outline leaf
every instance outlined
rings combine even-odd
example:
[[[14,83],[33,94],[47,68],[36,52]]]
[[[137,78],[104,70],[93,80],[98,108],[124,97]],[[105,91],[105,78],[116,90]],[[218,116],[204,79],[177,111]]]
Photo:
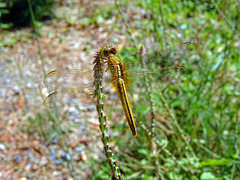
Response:
[[[202,161],[200,164],[200,167],[211,166],[217,166],[230,165],[231,163],[231,161],[226,159],[207,159],[206,161]]]
[[[202,172],[200,179],[203,180],[214,180],[217,178],[210,172],[204,172],[203,174]]]
[[[0,2],[0,8],[3,8],[7,6],[7,4],[5,3]]]

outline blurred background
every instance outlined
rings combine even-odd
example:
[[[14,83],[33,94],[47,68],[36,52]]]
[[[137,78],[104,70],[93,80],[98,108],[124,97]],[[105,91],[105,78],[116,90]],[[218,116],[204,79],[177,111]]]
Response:
[[[43,83],[43,78],[46,73],[55,69],[75,69],[92,66],[95,54],[99,47],[106,45],[115,45],[118,51],[117,55],[131,67],[140,67],[143,55],[147,65],[156,59],[147,55],[150,52],[154,53],[165,49],[169,52],[185,54],[188,59],[189,71],[178,80],[165,79],[167,86],[156,92],[145,93],[133,88],[128,90],[138,133],[138,137],[133,137],[127,123],[119,100],[116,94],[109,94],[104,102],[110,143],[123,179],[174,179],[209,180],[213,179],[234,180],[240,179],[240,140],[240,55],[240,2],[236,0],[207,1],[203,0],[194,0],[169,1],[161,0],[133,1],[123,0],[115,1],[55,0],[1,0],[0,5],[0,140],[0,179],[111,179],[112,173],[104,152],[95,104],[95,100],[87,99],[76,106],[65,104],[55,109],[48,109],[43,106],[43,99],[49,94],[49,90]],[[195,53],[184,51],[176,45],[186,41],[195,42]],[[158,87],[161,81],[151,81],[151,87]],[[141,50],[142,46],[147,51],[145,56]],[[155,129],[150,125],[154,121]]]

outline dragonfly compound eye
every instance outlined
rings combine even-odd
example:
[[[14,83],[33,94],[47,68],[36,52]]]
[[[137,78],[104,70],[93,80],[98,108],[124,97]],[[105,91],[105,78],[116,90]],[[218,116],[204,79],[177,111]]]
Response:
[[[117,53],[116,48],[117,47],[112,46],[114,47],[111,47],[110,52],[111,54],[116,55],[116,51]]]
[[[103,54],[106,58],[109,54],[109,48],[105,48],[103,51]]]

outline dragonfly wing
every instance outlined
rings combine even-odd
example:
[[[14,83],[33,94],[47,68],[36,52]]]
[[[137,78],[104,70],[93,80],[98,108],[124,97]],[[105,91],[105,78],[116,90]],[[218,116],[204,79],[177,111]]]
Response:
[[[66,84],[77,85],[83,85],[88,84],[93,82],[93,70],[87,69],[57,69],[59,70],[54,70],[45,75],[44,80],[43,78],[43,83],[47,86],[53,88],[51,87],[56,87],[57,84],[68,83]]]
[[[91,87],[91,89],[89,89],[89,87],[84,88],[80,87],[80,88],[76,86],[72,86],[70,87],[59,88],[55,91],[54,91],[51,93],[45,98],[43,103],[45,107],[52,107],[56,102],[57,104],[63,102],[68,104],[72,102],[77,103],[83,102],[84,101],[83,98],[87,98],[91,99],[92,98],[91,96],[93,92]]]
[[[138,68],[137,70],[136,66],[129,69],[134,69],[134,71],[129,71],[131,75],[131,88],[137,89],[136,87],[146,86],[144,78],[145,74],[149,79],[154,84],[156,89],[163,89],[171,84],[179,82],[184,80],[190,75],[193,70],[193,58],[190,58],[197,52],[196,43],[186,42],[174,46],[167,49],[163,51],[154,51],[151,53],[146,55],[144,59],[146,63],[146,69]]]
[[[69,103],[73,102],[73,101],[77,103],[85,101],[88,99],[92,99],[95,86],[94,88],[93,84],[94,80],[93,74],[93,70],[85,69],[57,69],[59,70],[54,70],[50,72],[45,76],[43,80],[44,84],[48,87],[51,93],[45,98],[43,103],[45,107],[51,107],[56,103]],[[104,73],[103,82],[103,88],[105,92],[109,92],[110,89],[112,89],[109,73]]]
[[[48,86],[51,93],[45,98],[43,104],[47,107],[51,107],[54,103],[59,102],[63,102],[67,103],[71,101],[72,100],[76,100],[74,101],[78,102],[82,100],[82,98],[89,96],[93,93],[93,80],[94,80],[92,71],[84,69],[58,69],[60,70],[55,70],[48,73],[44,78],[44,84]]]
[[[183,42],[185,43],[178,44],[163,51],[154,51],[147,55],[145,59],[146,59],[146,63],[148,67],[148,69],[151,68],[155,69],[157,68],[161,68],[163,69],[171,67],[184,67],[188,66],[191,61],[191,59],[190,57],[196,53],[196,43],[187,42]]]

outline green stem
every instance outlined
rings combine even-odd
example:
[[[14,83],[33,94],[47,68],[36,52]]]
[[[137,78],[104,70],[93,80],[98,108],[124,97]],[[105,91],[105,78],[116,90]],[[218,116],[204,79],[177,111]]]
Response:
[[[157,154],[157,147],[154,141],[153,140],[156,135],[155,132],[155,119],[156,111],[155,104],[154,104],[151,92],[152,92],[151,85],[150,81],[149,83],[149,78],[146,72],[144,70],[144,80],[146,87],[146,91],[148,96],[149,102],[150,100],[151,116],[151,129],[150,146],[150,150],[153,151],[154,161],[155,171],[158,176],[162,178],[163,178],[163,176],[161,172],[160,165],[158,161]],[[140,55],[141,65],[143,69],[147,69],[145,60],[144,58],[145,54],[145,50],[143,46],[140,49]]]
[[[106,116],[104,112],[104,105],[103,103],[105,94],[104,96],[103,91],[102,85],[103,73],[103,64],[102,60],[103,54],[103,48],[100,48],[99,52],[96,53],[94,63],[94,78],[95,78],[94,82],[95,90],[94,94],[97,99],[97,106],[96,106],[99,118],[99,126],[102,133],[102,140],[104,147],[106,157],[108,161],[108,163],[111,169],[112,173],[114,179],[123,179],[121,175],[120,169],[117,164],[114,154],[111,147],[110,142],[107,124]]]
[[[159,10],[160,12],[162,24],[163,30],[163,37],[161,38],[162,40],[163,47],[165,50],[166,44],[166,28],[164,18],[162,6],[162,0],[160,0]]]
[[[42,55],[41,49],[40,42],[38,34],[39,34],[37,29],[36,27],[36,23],[34,13],[32,7],[31,0],[27,0],[28,2],[28,4],[30,12],[32,24],[33,25],[34,35],[36,39],[38,47],[38,53],[40,57],[40,59],[42,63],[41,62],[43,74],[45,75],[46,73],[45,66],[45,62]]]
[[[123,21],[123,23],[126,29],[127,37],[129,40],[129,41],[133,42],[134,46],[137,47],[137,43],[138,44],[136,40],[135,39],[134,37],[133,39],[132,33],[131,33],[129,25],[127,21],[126,17],[122,11],[117,1],[118,0],[113,1],[115,2],[115,5],[117,10],[121,16]]]

